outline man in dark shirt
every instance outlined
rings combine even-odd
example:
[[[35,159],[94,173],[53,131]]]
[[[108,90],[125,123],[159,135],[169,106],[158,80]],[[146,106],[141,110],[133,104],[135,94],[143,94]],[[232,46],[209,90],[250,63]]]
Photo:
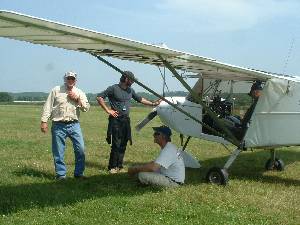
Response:
[[[262,89],[263,89],[261,81],[255,81],[251,87],[251,89],[249,93],[247,94],[252,98],[252,102],[251,105],[247,110],[243,118],[240,122],[240,123],[239,127],[235,127],[233,130],[234,133],[236,137],[240,140],[242,140],[244,137],[250,124],[251,120],[250,120],[254,111],[259,98],[262,94]]]
[[[111,146],[111,150],[108,168],[109,172],[113,174],[123,169],[123,160],[125,153],[128,140],[131,142],[131,132],[129,112],[130,112],[130,101],[132,97],[136,101],[149,106],[157,106],[161,101],[160,99],[154,102],[152,102],[136,94],[134,90],[130,87],[134,82],[135,78],[133,73],[129,71],[124,71],[123,75],[121,76],[119,84],[117,84],[110,86],[104,91],[97,95],[97,100],[99,104],[102,108],[109,116],[108,120],[109,120],[107,132],[107,141]],[[104,101],[106,97],[108,98],[111,108],[107,107]]]
[[[251,105],[246,112],[242,120],[242,126],[247,127],[249,122],[254,110],[258,100],[262,93],[262,82],[260,81],[255,81],[251,87],[251,89],[248,95],[252,98],[252,103]]]

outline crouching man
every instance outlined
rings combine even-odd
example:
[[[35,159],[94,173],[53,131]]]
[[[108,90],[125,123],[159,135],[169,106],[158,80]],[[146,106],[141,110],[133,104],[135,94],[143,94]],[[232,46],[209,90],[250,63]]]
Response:
[[[183,159],[181,155],[181,151],[175,145],[171,143],[171,136],[172,134],[170,128],[165,126],[158,127],[153,127],[154,133],[154,142],[158,144],[161,148],[160,154],[158,156],[154,161],[137,166],[131,167],[128,170],[128,174],[132,176],[137,174],[139,181],[143,184],[160,186],[167,187],[176,187],[184,183],[185,177],[185,167]]]

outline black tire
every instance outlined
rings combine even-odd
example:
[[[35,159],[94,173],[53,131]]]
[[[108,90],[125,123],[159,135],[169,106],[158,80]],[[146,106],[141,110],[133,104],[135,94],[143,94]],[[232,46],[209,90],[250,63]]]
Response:
[[[268,170],[273,170],[274,168],[274,164],[272,160],[273,159],[268,159],[265,164],[265,169]]]
[[[229,179],[228,178],[228,174],[227,170],[219,168],[220,167],[212,167],[208,172],[206,176],[206,180],[211,183],[214,184],[221,185],[225,185],[227,184]]]
[[[278,171],[283,171],[285,166],[283,161],[281,159],[275,158],[275,159],[274,163],[272,159],[268,159],[265,165],[265,169],[268,170],[274,170],[276,169]]]
[[[276,159],[275,162],[275,168],[279,171],[283,171],[285,166],[283,161],[280,159]]]

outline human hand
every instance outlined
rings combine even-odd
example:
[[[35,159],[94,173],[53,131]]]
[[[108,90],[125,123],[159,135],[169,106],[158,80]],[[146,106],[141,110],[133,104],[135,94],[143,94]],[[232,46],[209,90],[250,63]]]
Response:
[[[71,100],[76,101],[80,100],[79,99],[79,95],[78,97],[73,90],[69,91],[68,92],[68,96]]]
[[[41,127],[40,125],[41,132],[46,133],[47,133],[48,129],[48,125],[47,122],[41,122]]]
[[[127,169],[129,170],[127,172],[129,176],[133,176],[136,172],[134,171],[136,170],[135,167],[131,167]]]
[[[112,110],[114,109],[109,109],[107,112],[108,114],[114,117],[118,117],[119,114],[118,111]]]
[[[159,99],[153,102],[153,106],[158,106],[162,101],[162,99]]]

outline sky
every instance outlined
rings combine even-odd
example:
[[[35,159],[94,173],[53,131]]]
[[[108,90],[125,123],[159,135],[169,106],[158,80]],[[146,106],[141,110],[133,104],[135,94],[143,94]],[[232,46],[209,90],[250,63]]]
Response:
[[[300,59],[300,1],[296,0],[156,0],[149,1],[137,0],[90,0],[86,1],[74,0],[53,0],[49,1],[33,0],[0,0],[0,9],[12,11],[37,17],[127,38],[151,44],[158,44],[163,43],[173,49],[215,59],[219,61],[233,65],[292,75],[300,75],[299,63]],[[78,75],[78,81],[77,86],[87,93],[98,93],[119,80],[120,75],[93,57],[83,53],[7,39],[0,38],[0,92],[49,92],[54,86],[63,84],[63,76],[66,71],[74,70]],[[152,66],[118,60],[108,59],[123,70],[131,70],[141,82],[158,92],[162,92],[163,83],[158,68]],[[167,72],[167,79],[169,91],[177,91],[186,90]],[[139,92],[145,90],[135,85],[135,90]],[[191,85],[196,79],[188,81]]]

